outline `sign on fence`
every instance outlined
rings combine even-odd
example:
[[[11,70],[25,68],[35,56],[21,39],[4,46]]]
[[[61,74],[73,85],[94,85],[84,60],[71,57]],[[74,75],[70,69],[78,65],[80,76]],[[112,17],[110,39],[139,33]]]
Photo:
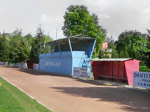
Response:
[[[74,67],[73,72],[73,76],[77,77],[88,78],[89,70],[89,68],[79,67]]]
[[[0,62],[0,66],[1,65],[7,66],[8,64],[8,62]]]
[[[39,64],[33,64],[33,69],[35,70],[39,70]]]
[[[134,72],[133,81],[133,86],[136,86],[146,88],[150,88],[150,72]]]

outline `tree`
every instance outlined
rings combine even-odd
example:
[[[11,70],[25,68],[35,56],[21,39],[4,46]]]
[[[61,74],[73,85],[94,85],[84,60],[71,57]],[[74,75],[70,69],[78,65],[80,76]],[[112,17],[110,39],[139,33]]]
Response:
[[[9,61],[9,57],[10,51],[9,43],[10,39],[9,34],[5,33],[1,34],[0,35],[0,61]]]
[[[128,31],[121,33],[118,38],[118,41],[116,43],[116,47],[119,54],[119,57],[124,58],[124,57],[128,57],[129,56],[131,58],[139,59],[140,60],[143,55],[141,52],[141,51],[145,52],[149,49],[146,48],[146,46],[148,42],[146,36],[146,35],[136,31]],[[122,56],[122,52],[124,52],[125,53],[126,51],[126,56],[123,54]]]
[[[39,43],[37,39],[35,37],[33,41],[34,42],[32,42],[30,56],[30,60],[35,63],[38,63],[39,53]]]
[[[36,62],[38,62],[38,51],[40,43],[40,38],[41,36],[41,40],[42,44],[46,42],[50,42],[52,40],[49,35],[44,35],[43,30],[39,28],[37,29],[37,33],[36,37],[34,37],[30,34],[28,34],[24,36],[22,34],[22,30],[17,28],[13,33],[0,33],[0,61],[10,61],[14,63],[19,63],[24,62],[28,59],[32,59]],[[48,45],[46,45],[45,52],[48,53],[50,49]],[[43,48],[42,46],[42,52],[40,53],[43,53]]]
[[[64,22],[64,26],[62,28],[64,35],[68,37],[77,36],[87,36],[95,38],[97,40],[96,45],[96,50],[94,52],[94,57],[98,57],[99,55],[99,53],[101,49],[102,43],[105,39],[106,35],[106,30],[105,30],[99,25],[98,18],[95,14],[90,15],[90,14],[86,6],[82,5],[72,5],[68,7],[64,17],[65,21]]]
[[[127,47],[125,47],[124,52],[122,49],[120,52],[119,58],[129,58],[129,53],[128,55]]]
[[[11,38],[9,39],[11,39],[9,44],[10,48],[10,53],[9,57],[12,62],[16,63],[25,62],[27,58],[28,59],[30,55],[30,44],[28,42],[27,38],[22,36],[22,31],[18,29],[17,29],[11,34]]]
[[[47,53],[49,52],[49,48],[47,44],[45,47],[47,48],[44,48],[44,43],[52,41],[51,37],[49,35],[45,35],[43,30],[40,25],[37,29],[36,34],[36,36],[33,40],[31,47],[30,60],[34,62],[34,63],[38,63],[39,59],[39,54],[43,53]],[[44,49],[46,49],[46,51],[44,52]]]
[[[116,43],[112,36],[108,37],[107,36],[106,40],[108,44],[108,49],[111,49],[112,52],[111,55],[112,58],[118,58],[118,56],[119,58],[118,53],[116,49]]]
[[[33,36],[29,33],[25,35],[24,38],[26,38],[28,44],[30,47],[34,39]]]
[[[108,37],[107,36],[106,40],[108,44],[108,49],[114,49],[115,47],[115,42],[112,36]]]
[[[146,48],[147,46],[148,51],[144,52],[145,56],[146,54],[145,63],[148,68],[150,68],[150,30],[147,29],[147,30],[149,34],[148,33],[147,38],[148,42]]]

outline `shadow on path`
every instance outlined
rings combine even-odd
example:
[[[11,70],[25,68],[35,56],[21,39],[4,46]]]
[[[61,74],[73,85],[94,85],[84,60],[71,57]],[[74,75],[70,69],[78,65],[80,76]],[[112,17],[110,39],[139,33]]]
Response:
[[[52,73],[51,73],[40,71],[35,70],[31,69],[17,69],[21,72],[23,72],[33,75],[47,75],[52,76],[65,77],[72,78],[72,76],[62,74]],[[86,80],[75,78],[73,78],[74,80],[86,83],[88,83],[96,85],[103,85],[107,86],[107,84],[105,84],[102,80],[100,81],[90,80]],[[110,86],[117,86],[120,85],[118,86],[125,85],[124,83],[120,83],[109,81],[106,82],[110,82],[108,83],[112,85]]]
[[[115,87],[117,88],[111,87],[107,87],[103,86],[105,87],[55,87],[52,89],[56,89],[57,92],[61,92],[72,95],[77,97],[81,97],[94,98],[98,99],[98,101],[106,101],[113,102],[121,104],[126,105],[121,108],[131,112],[150,112],[150,92],[146,91],[135,90],[123,87]]]
[[[61,74],[51,73],[40,71],[35,70],[31,69],[22,69],[14,67],[4,66],[6,68],[12,68],[21,72],[27,73],[33,75],[42,76],[43,75],[50,76],[54,76],[63,77],[72,78],[72,76]],[[79,81],[84,83],[88,83],[96,85],[103,85],[107,86],[107,84],[106,84],[101,80],[102,81],[98,80],[100,81],[90,80],[86,80],[75,78],[73,78],[74,80]],[[107,81],[108,82],[112,85],[110,86],[126,85],[123,83],[119,83],[115,82]]]

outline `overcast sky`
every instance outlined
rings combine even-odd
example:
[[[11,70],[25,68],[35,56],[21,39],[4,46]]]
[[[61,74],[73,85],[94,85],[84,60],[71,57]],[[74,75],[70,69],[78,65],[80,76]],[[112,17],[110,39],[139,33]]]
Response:
[[[126,30],[137,30],[146,33],[146,29],[150,29],[150,0],[0,0],[0,32],[4,32],[3,31],[11,33],[12,32],[17,28],[21,28],[23,30],[23,34],[31,33],[35,35],[37,27],[41,24],[46,34],[50,33],[48,34],[54,39],[56,39],[56,30],[57,28],[57,32],[58,38],[64,38],[63,33],[61,29],[63,25],[64,19],[63,17],[65,13],[66,8],[70,6],[72,4],[76,5],[77,4],[82,5],[80,4],[87,6],[90,13],[95,13],[99,18],[99,24],[105,28],[106,30],[107,28],[108,35],[111,35],[116,39],[118,35],[122,32]]]

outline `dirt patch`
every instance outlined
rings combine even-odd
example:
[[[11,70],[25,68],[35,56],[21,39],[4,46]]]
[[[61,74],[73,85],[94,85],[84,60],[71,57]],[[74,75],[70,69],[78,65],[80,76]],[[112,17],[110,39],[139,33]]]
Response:
[[[97,83],[75,79],[68,77],[60,76],[52,74],[42,72],[38,72],[30,69],[31,70],[24,70],[16,68],[6,67],[0,67],[0,76],[4,77],[8,80],[13,83],[26,92],[36,99],[38,100],[50,108],[51,108],[56,112],[150,112],[150,93],[146,91],[142,91],[133,89],[125,88],[124,86],[115,84],[113,85],[106,85],[102,83],[99,84]]]

